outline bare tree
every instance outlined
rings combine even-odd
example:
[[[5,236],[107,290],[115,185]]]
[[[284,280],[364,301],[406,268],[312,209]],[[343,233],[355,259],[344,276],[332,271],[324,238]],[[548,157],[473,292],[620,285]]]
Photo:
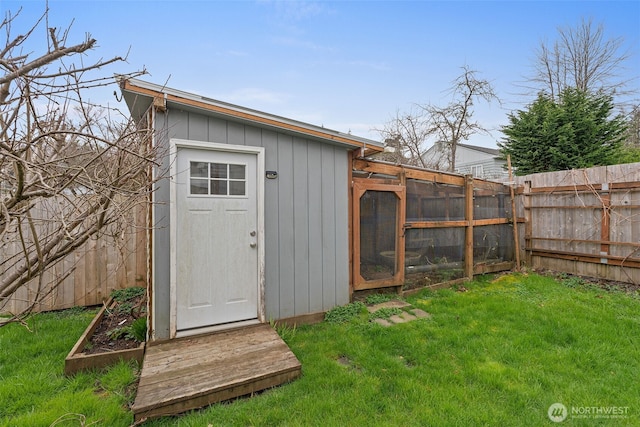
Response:
[[[541,90],[556,99],[565,88],[572,87],[587,92],[594,93],[601,90],[609,94],[623,95],[628,93],[627,88],[630,81],[621,76],[624,65],[630,56],[629,51],[623,49],[624,39],[620,37],[609,39],[605,39],[603,24],[594,27],[592,20],[583,20],[575,27],[558,28],[557,39],[552,43],[542,42],[536,52],[533,74],[529,81],[534,84],[533,89],[537,92]]]
[[[451,172],[455,170],[456,153],[458,145],[475,133],[490,133],[487,129],[478,122],[473,120],[474,102],[481,100],[488,102],[495,101],[500,102],[489,80],[479,78],[478,73],[464,65],[462,74],[453,81],[449,91],[452,96],[452,101],[447,105],[443,107],[429,104],[422,106],[427,115],[426,130],[438,143],[442,144],[443,150],[447,157],[448,168]]]
[[[395,151],[396,163],[402,163],[425,168],[433,168],[433,165],[425,160],[423,156],[425,151],[425,143],[429,136],[425,124],[424,110],[420,109],[415,109],[407,113],[396,111],[396,115],[381,129],[377,130]]]
[[[28,283],[37,283],[36,293],[28,308],[0,322],[0,326],[20,319],[65,278],[48,275],[54,279],[44,279],[46,272],[92,237],[106,232],[119,233],[133,207],[146,202],[149,185],[148,172],[155,156],[148,144],[148,128],[130,122],[116,110],[92,105],[85,97],[87,90],[114,84],[114,77],[100,77],[97,72],[106,66],[126,60],[120,56],[84,64],[83,57],[96,46],[96,40],[87,35],[83,42],[68,45],[69,27],[64,31],[47,27],[48,9],[36,24],[24,34],[12,37],[10,28],[20,14],[8,14],[0,24],[6,35],[6,45],[0,51],[0,160],[0,313],[11,296]],[[37,34],[43,35],[40,53],[24,52],[26,42],[37,38]],[[143,70],[124,76],[129,77],[141,75]]]
[[[400,146],[407,163],[412,165],[439,170],[445,169],[455,171],[455,157],[458,144],[467,139],[474,133],[488,133],[487,129],[473,119],[473,106],[476,101],[483,100],[487,102],[500,101],[489,81],[478,77],[477,72],[464,65],[462,74],[454,80],[448,92],[452,97],[451,103],[443,107],[430,104],[418,105],[407,113],[396,112],[396,116],[389,121],[382,130],[378,130],[385,139],[393,140]],[[427,146],[430,142],[435,144],[435,149],[430,151],[429,156]]]

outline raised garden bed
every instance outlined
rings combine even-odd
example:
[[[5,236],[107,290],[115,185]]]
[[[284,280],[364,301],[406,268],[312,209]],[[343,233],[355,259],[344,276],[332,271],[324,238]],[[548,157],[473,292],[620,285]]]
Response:
[[[137,360],[141,364],[144,355],[145,341],[138,341],[129,336],[125,332],[135,318],[130,314],[118,309],[119,301],[111,297],[103,306],[71,350],[65,360],[65,375],[72,375],[83,370],[102,369],[121,361]],[[139,295],[132,304],[142,304],[144,297]],[[130,307],[132,302],[128,301]]]

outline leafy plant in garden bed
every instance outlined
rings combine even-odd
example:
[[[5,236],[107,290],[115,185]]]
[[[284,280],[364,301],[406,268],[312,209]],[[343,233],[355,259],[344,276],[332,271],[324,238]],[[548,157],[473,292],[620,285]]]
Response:
[[[65,374],[70,375],[86,369],[99,369],[112,365],[120,360],[135,360],[142,362],[147,329],[146,322],[146,296],[144,288],[137,287],[118,290],[113,292],[109,300],[98,313],[72,349],[65,360]]]
[[[145,289],[141,287],[133,287],[113,291],[111,295],[111,304],[107,306],[100,322],[82,351],[86,354],[93,354],[102,352],[136,348],[146,339],[146,306]]]

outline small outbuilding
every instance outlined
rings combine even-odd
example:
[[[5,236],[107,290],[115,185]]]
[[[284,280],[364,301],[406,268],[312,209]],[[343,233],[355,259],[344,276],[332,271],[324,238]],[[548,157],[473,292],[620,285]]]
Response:
[[[245,108],[135,79],[121,81],[121,90],[133,117],[146,122],[154,131],[152,144],[161,152],[152,194],[151,231],[150,340],[162,340],[273,320],[313,320],[335,306],[348,303],[350,299],[350,186],[353,150],[363,154],[383,150],[383,145],[378,142]]]
[[[158,151],[158,162],[153,172],[149,229],[149,336],[136,399],[132,408],[136,421],[185,411],[248,394],[294,380],[301,374],[300,362],[267,322],[305,323],[322,320],[327,310],[349,303],[356,293],[375,292],[385,287],[400,290],[439,286],[477,274],[513,268],[514,241],[509,188],[499,183],[371,160],[367,156],[385,150],[381,143],[130,78],[121,82],[121,89],[133,118],[154,131],[150,142]]]

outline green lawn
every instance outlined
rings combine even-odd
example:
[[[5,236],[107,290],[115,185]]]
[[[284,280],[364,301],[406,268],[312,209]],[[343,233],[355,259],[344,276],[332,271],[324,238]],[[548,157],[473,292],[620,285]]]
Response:
[[[64,359],[98,310],[73,309],[61,312],[35,315],[27,322],[31,332],[22,325],[12,324],[0,328],[0,426],[87,426],[91,425],[110,426],[128,426],[133,419],[127,409],[127,402],[131,401],[133,392],[130,386],[135,383],[137,370],[135,366],[122,363],[103,373],[82,373],[70,378],[64,376]]]
[[[448,289],[407,297],[407,302],[430,313],[432,317],[386,328],[369,322],[364,312],[344,323],[325,323],[279,331],[303,364],[303,376],[298,380],[250,398],[217,405],[179,417],[161,419],[144,424],[151,426],[203,426],[250,425],[333,426],[354,425],[443,426],[640,425],[640,298],[636,295],[603,291],[574,279],[559,280],[532,274],[494,277],[485,276],[464,285],[465,292]],[[89,313],[39,315],[32,319],[33,334],[16,324],[0,329],[0,426],[49,425],[66,414],[83,414],[86,418],[84,425],[77,421],[57,425],[82,425],[128,426],[132,419],[125,406],[131,398],[126,391],[136,369],[123,364],[104,374],[85,374],[66,380],[62,375],[63,359],[90,319]],[[546,412],[553,403],[564,403],[570,414],[562,424],[551,422]],[[602,411],[623,411],[624,418],[586,418],[585,412],[594,406]],[[580,411],[583,418],[571,415],[572,410]]]

